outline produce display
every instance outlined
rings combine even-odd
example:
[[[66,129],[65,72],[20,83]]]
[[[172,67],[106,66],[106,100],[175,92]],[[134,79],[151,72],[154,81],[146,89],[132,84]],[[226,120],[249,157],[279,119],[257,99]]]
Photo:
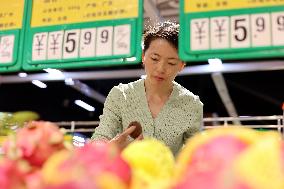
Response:
[[[284,144],[280,135],[275,132],[261,132],[242,127],[235,126],[206,130],[190,138],[177,157],[173,156],[169,148],[161,142],[155,139],[149,138],[139,141],[135,141],[130,144],[122,151],[118,150],[116,146],[106,141],[98,141],[89,143],[82,147],[76,147],[65,141],[63,132],[54,123],[39,121],[32,121],[16,132],[9,135],[3,146],[4,153],[0,159],[0,189],[130,189],[284,189]]]
[[[18,128],[18,127],[22,127],[25,123],[26,122],[36,120],[38,120],[40,116],[39,115],[38,113],[31,111],[19,111],[15,112],[0,112],[0,135],[8,135],[11,130],[16,129],[15,126]]]
[[[40,117],[38,113],[31,111],[18,111],[16,112],[0,112],[0,126],[12,125],[23,126],[25,122],[39,119],[39,117]]]

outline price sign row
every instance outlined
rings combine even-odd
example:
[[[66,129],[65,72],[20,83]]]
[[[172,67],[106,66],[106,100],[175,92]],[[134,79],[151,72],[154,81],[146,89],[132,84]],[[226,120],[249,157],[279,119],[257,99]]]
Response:
[[[5,63],[12,63],[13,59],[14,44],[15,40],[15,36],[13,35],[2,35],[4,36],[0,36],[0,64]]]
[[[206,18],[192,19],[190,22],[190,50],[193,51],[209,50],[228,49],[259,47],[284,46],[284,12],[276,12],[272,13],[254,14],[229,16],[225,16]]]
[[[125,25],[110,26],[106,26],[94,28],[90,28],[76,29],[56,31],[36,33],[33,35],[32,50],[32,61],[54,60],[69,59],[78,59],[83,58],[98,57],[118,55],[126,55],[130,54],[131,28],[130,24],[123,24]]]

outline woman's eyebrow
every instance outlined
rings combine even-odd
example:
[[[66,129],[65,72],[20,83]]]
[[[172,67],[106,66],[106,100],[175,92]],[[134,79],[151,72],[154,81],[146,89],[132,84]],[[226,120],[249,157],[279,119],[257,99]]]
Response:
[[[167,57],[167,59],[172,60],[179,60],[179,58],[173,57]],[[162,56],[157,53],[153,52],[152,55],[159,56],[159,57]]]
[[[151,54],[153,55],[160,56],[159,54],[155,53]]]
[[[172,57],[167,58],[173,60],[171,59],[175,60],[178,60],[178,58]]]

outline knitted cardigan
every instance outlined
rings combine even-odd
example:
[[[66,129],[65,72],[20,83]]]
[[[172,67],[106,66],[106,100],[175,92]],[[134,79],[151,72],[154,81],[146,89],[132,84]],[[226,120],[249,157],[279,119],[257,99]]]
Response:
[[[153,118],[148,106],[144,83],[144,79],[142,79],[126,84],[120,84],[112,88],[108,95],[104,105],[103,113],[100,117],[100,122],[92,137],[93,140],[98,140],[103,139],[110,140],[127,128],[130,122],[137,121],[141,123],[144,138],[147,137],[153,137],[165,143],[170,148],[174,155],[176,155],[187,139],[197,132],[201,130],[203,114],[203,104],[198,97],[177,83],[173,81],[173,90],[169,98],[158,114],[156,118]]]

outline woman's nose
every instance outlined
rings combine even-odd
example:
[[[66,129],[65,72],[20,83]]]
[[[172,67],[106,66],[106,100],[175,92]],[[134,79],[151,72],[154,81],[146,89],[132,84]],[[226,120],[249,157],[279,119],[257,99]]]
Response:
[[[166,69],[165,63],[161,61],[161,63],[160,61],[158,65],[157,66],[157,71],[161,73],[164,73]]]

